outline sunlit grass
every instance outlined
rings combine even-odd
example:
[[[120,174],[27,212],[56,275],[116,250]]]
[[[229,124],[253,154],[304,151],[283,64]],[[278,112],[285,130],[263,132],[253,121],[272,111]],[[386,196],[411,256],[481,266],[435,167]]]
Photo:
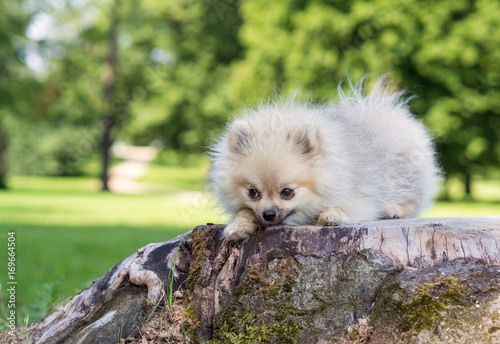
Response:
[[[476,176],[473,180],[472,187],[472,197],[475,201],[484,202],[500,202],[500,175],[487,179],[480,176]],[[457,178],[450,178],[446,184],[449,196],[452,200],[457,201],[467,198],[465,194],[464,186],[461,180]]]
[[[140,181],[146,183],[161,185],[167,188],[171,192],[194,191],[204,191],[206,188],[206,179],[209,163],[207,159],[200,157],[199,159],[191,163],[187,166],[175,166],[155,164],[151,165],[147,173]]]
[[[167,227],[171,225],[178,227],[180,226],[188,228],[200,223],[206,222],[207,217],[211,217],[209,209],[205,203],[201,207],[195,196],[192,201],[183,199],[178,193],[170,193],[147,195],[124,195],[98,192],[98,182],[94,180],[87,180],[75,178],[62,178],[58,181],[37,177],[36,181],[31,178],[16,177],[11,180],[11,190],[4,192],[0,201],[0,223],[9,223],[15,218],[15,224],[33,225],[70,226],[93,225],[119,225],[156,226]],[[34,186],[30,192],[30,185]]]
[[[439,202],[433,207],[422,214],[421,217],[452,217],[475,216],[479,216],[500,215],[500,202],[460,202]]]
[[[99,180],[83,177],[54,178],[10,176],[9,181],[9,190],[0,192],[0,237],[2,242],[6,242],[8,231],[16,231],[16,249],[17,309],[29,312],[31,321],[51,303],[59,298],[68,298],[101,276],[114,265],[148,243],[165,241],[206,222],[222,223],[226,220],[207,203],[206,197],[198,191],[203,189],[192,175],[203,177],[203,171],[198,168],[152,167],[152,175],[145,178],[159,178],[164,171],[167,179],[172,176],[173,182],[163,181],[162,192],[148,195],[127,195],[99,192]],[[0,266],[0,282],[5,285],[7,276],[6,263]],[[5,263],[7,251],[2,249],[0,255]],[[190,191],[186,195],[182,190]]]
[[[422,214],[422,217],[442,217],[465,216],[473,216],[500,215],[500,179],[494,179],[486,180],[480,177],[476,177],[472,185],[472,199],[468,200],[464,191],[463,184],[457,179],[452,179],[447,182],[448,194],[452,200],[448,201],[438,201],[433,207]]]

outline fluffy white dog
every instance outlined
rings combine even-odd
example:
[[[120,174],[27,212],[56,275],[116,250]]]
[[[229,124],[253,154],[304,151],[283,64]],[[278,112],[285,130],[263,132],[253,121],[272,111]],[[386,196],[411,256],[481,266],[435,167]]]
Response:
[[[326,105],[315,105],[299,101],[294,97],[284,101],[273,101],[245,111],[243,116],[233,121],[211,151],[212,165],[209,175],[211,187],[223,208],[234,217],[223,231],[228,240],[246,239],[260,225],[266,226],[282,224],[291,225],[317,224],[328,226],[380,219],[413,217],[430,204],[440,178],[432,141],[422,123],[411,114],[401,92],[393,92],[381,78],[367,97],[363,95],[361,82],[352,88],[352,94],[348,95],[339,90],[340,101]]]

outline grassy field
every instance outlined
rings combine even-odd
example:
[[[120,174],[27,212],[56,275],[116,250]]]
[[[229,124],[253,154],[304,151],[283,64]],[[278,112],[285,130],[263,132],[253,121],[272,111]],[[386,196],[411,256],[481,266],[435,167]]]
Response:
[[[131,255],[139,248],[149,243],[165,241],[206,222],[221,223],[226,219],[207,205],[206,199],[198,192],[203,189],[204,165],[192,167],[153,166],[144,180],[150,183],[159,180],[162,175],[166,176],[158,192],[148,195],[127,195],[98,192],[100,183],[95,179],[82,177],[74,178],[9,177],[10,190],[0,192],[0,240],[5,248],[0,251],[0,262],[7,262],[7,232],[16,231],[16,278],[18,282],[16,295],[17,309],[30,313],[30,320],[35,318],[57,300],[62,301],[89,285],[122,259]],[[2,313],[5,309],[5,295],[7,275],[7,264],[1,263],[0,276],[2,303],[0,318],[5,319]]]
[[[124,195],[98,192],[99,184],[97,180],[89,177],[51,178],[13,176],[9,178],[10,190],[0,192],[0,236],[2,244],[7,242],[7,233],[13,230],[16,234],[16,278],[18,282],[16,295],[17,309],[30,314],[30,320],[34,320],[55,302],[54,309],[61,302],[91,284],[93,280],[100,277],[114,265],[148,243],[165,241],[206,222],[223,223],[227,219],[212,208],[201,192],[207,166],[205,161],[186,167],[158,165],[152,165],[142,182],[158,185],[156,192],[146,195]],[[426,217],[482,215],[500,215],[500,181],[481,181],[476,182],[476,202],[441,202],[423,215]],[[7,275],[7,263],[0,265],[0,276],[2,304],[0,311],[1,318],[5,320],[5,295]],[[1,262],[6,262],[7,251],[6,246],[0,252]]]
[[[421,217],[441,217],[464,216],[475,216],[500,215],[500,179],[485,179],[478,177],[473,181],[472,195],[472,199],[468,201],[464,194],[463,186],[458,180],[454,179],[448,181],[447,185],[450,201],[438,201],[433,207],[422,214]]]

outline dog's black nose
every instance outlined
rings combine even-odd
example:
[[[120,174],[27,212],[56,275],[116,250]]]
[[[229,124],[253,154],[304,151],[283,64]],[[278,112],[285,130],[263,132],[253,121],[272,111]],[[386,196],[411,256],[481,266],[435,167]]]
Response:
[[[273,221],[276,217],[277,214],[275,210],[266,210],[263,212],[263,216],[264,220],[269,222]]]

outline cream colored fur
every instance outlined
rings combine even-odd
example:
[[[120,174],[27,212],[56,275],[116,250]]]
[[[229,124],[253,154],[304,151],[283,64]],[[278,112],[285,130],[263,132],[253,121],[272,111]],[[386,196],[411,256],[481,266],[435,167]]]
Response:
[[[361,83],[353,87],[350,96],[339,91],[340,99],[337,103],[318,105],[301,102],[292,97],[287,100],[270,102],[245,111],[242,117],[233,121],[211,151],[212,165],[209,175],[212,191],[218,198],[220,204],[233,218],[224,231],[229,241],[247,238],[261,224],[265,226],[281,224],[292,225],[312,224],[327,225],[339,225],[385,218],[413,217],[430,205],[440,179],[431,138],[421,122],[411,114],[400,92],[393,92],[384,84],[384,79],[380,79],[369,96],[363,96]],[[284,198],[285,189],[293,190],[292,198]],[[258,191],[259,199],[250,197],[251,189]]]

